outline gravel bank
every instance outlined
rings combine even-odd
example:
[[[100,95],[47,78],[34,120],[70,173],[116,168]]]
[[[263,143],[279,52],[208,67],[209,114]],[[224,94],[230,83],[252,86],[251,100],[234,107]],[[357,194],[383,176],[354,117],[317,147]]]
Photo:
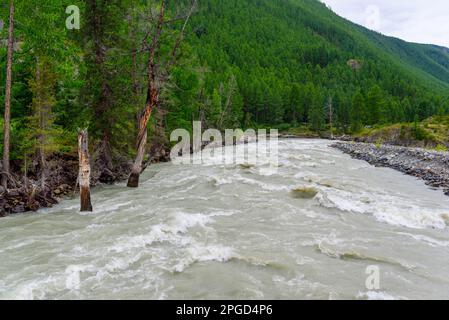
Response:
[[[377,146],[373,144],[348,142],[337,142],[331,146],[351,155],[354,159],[364,160],[373,165],[392,168],[402,172],[422,179],[430,186],[434,188],[440,188],[444,190],[445,194],[449,196],[449,152],[439,152],[416,148],[411,148],[387,145]]]

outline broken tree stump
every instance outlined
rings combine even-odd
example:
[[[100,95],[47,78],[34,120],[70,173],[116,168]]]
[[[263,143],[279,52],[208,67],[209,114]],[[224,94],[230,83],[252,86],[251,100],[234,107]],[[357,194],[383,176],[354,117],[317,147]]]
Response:
[[[91,202],[90,189],[90,173],[91,171],[89,159],[88,140],[88,133],[86,129],[78,131],[78,142],[79,164],[79,176],[80,196],[81,212],[92,212],[93,210]]]

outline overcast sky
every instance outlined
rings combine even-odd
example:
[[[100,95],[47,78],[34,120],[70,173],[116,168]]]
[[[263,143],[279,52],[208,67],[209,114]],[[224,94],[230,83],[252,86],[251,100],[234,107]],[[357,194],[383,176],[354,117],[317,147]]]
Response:
[[[449,0],[320,0],[330,6],[334,12],[354,22],[388,35],[400,38],[412,42],[438,44],[449,48]]]

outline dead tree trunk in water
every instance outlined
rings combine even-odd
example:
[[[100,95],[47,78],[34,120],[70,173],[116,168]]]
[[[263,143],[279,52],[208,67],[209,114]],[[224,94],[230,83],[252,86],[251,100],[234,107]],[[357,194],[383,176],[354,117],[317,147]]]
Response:
[[[90,167],[88,145],[88,133],[86,129],[84,130],[80,130],[78,134],[78,141],[79,163],[79,176],[80,194],[81,212],[90,212],[93,210],[91,202],[90,191]]]
[[[144,159],[147,141],[147,129],[149,120],[155,107],[158,107],[160,102],[160,95],[162,84],[162,79],[168,75],[172,66],[176,63],[177,52],[181,44],[186,27],[198,0],[193,0],[191,7],[185,18],[182,28],[171,53],[171,58],[164,66],[160,65],[156,65],[155,59],[157,51],[160,45],[160,40],[164,24],[166,23],[165,16],[166,0],[161,0],[161,5],[155,31],[151,43],[146,45],[148,49],[149,55],[147,67],[148,73],[148,79],[147,98],[145,106],[139,117],[137,143],[137,153],[128,182],[128,187],[135,188],[139,187],[139,180],[142,169],[142,164]]]
[[[165,10],[165,1],[162,0],[155,34],[149,49],[148,68],[148,81],[147,98],[145,106],[140,116],[139,121],[137,141],[137,153],[128,182],[127,186],[131,188],[137,188],[139,185],[139,180],[142,169],[142,165],[145,153],[147,141],[147,130],[148,122],[151,116],[154,107],[158,105],[159,101],[160,85],[157,81],[156,76],[155,56],[161,35],[164,22]]]
[[[131,173],[128,182],[127,186],[131,188],[137,188],[139,185],[139,180],[142,169],[142,165],[144,158],[146,148],[147,140],[147,128],[148,122],[151,116],[152,111],[155,104],[154,102],[147,102],[147,106],[145,108],[144,113],[140,116],[139,123],[139,128],[137,148],[137,155],[133,165]]]
[[[7,61],[6,74],[5,106],[4,115],[4,139],[3,160],[3,164],[2,185],[6,191],[8,187],[8,183],[10,172],[10,134],[11,126],[10,128],[11,110],[11,97],[12,75],[12,69],[14,46],[14,4],[13,0],[11,0],[10,4],[9,27],[8,36]]]

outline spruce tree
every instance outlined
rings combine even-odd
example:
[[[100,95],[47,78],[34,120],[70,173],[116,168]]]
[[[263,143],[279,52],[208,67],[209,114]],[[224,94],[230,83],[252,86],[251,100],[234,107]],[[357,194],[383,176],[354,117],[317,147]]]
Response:
[[[351,113],[351,131],[354,133],[360,132],[362,129],[364,124],[363,123],[363,116],[365,108],[364,102],[364,98],[361,92],[357,91],[353,98],[352,102]]]

